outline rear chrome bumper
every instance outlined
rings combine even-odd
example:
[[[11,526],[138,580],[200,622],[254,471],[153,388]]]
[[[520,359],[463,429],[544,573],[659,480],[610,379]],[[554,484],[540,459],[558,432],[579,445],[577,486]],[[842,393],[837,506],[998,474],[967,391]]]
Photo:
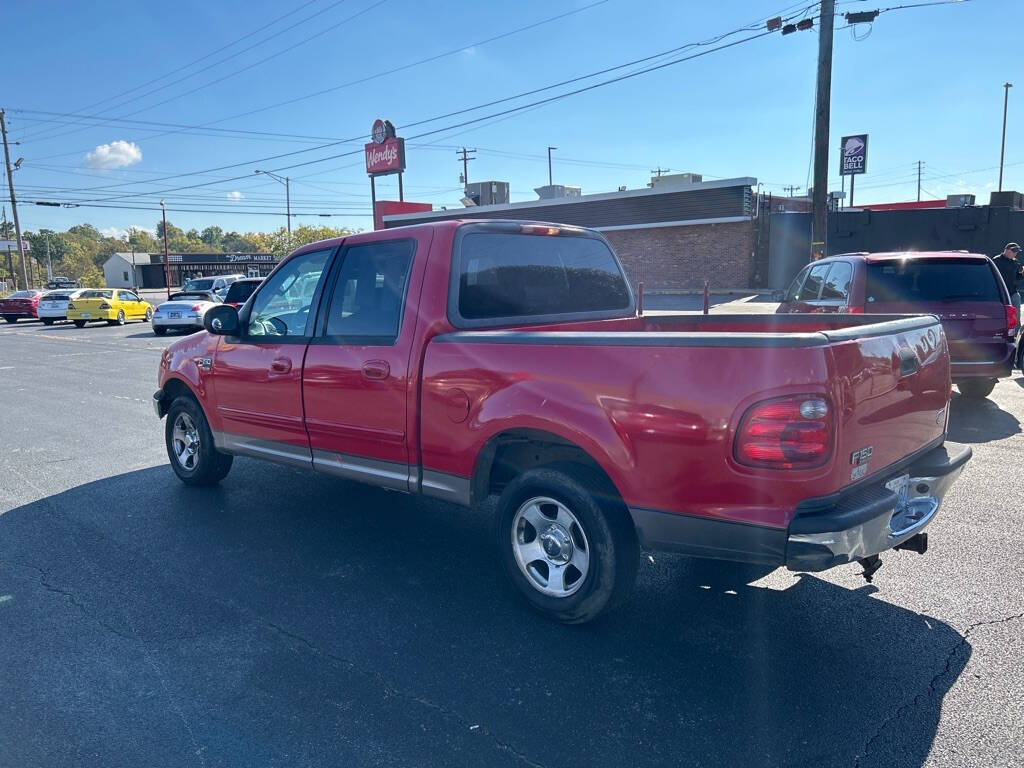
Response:
[[[971,447],[948,443],[930,451],[904,470],[870,485],[839,496],[832,507],[796,516],[789,525],[785,561],[787,569],[803,571],[819,571],[861,559],[894,548],[924,530],[934,518],[946,493],[972,455]],[[886,487],[885,482],[905,474],[909,476],[906,495],[901,496]]]
[[[153,325],[159,327],[175,328],[194,327],[203,327],[203,320],[201,316],[186,316],[179,318],[171,318],[155,315],[150,319]]]

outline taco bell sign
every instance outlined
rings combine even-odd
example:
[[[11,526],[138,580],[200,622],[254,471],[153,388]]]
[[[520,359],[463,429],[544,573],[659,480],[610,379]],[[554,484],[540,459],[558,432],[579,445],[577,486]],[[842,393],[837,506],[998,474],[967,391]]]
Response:
[[[841,138],[841,161],[840,176],[857,175],[866,173],[866,165],[868,134],[846,136]]]
[[[405,168],[405,156],[404,139],[396,137],[394,127],[390,121],[378,119],[374,123],[371,133],[372,141],[364,146],[367,175],[376,176],[403,172]]]

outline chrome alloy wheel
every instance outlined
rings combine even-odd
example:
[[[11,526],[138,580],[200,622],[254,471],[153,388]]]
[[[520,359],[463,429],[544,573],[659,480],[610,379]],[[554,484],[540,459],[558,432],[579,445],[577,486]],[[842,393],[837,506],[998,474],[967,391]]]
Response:
[[[535,497],[527,500],[520,506],[513,520],[511,533],[513,550],[518,567],[531,585],[538,591],[546,595],[562,598],[573,595],[584,583],[589,567],[590,547],[583,529],[577,517],[562,503],[549,497]]]
[[[188,413],[180,412],[175,419],[172,435],[172,445],[175,456],[180,466],[190,472],[196,469],[197,465],[200,442],[198,429]]]

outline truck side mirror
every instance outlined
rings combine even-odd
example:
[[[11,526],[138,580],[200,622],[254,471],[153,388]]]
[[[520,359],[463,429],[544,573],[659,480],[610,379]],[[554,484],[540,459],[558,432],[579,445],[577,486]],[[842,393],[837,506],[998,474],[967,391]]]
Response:
[[[210,308],[205,314],[203,321],[204,327],[208,332],[218,335],[238,335],[240,324],[237,311],[232,305],[221,304]]]

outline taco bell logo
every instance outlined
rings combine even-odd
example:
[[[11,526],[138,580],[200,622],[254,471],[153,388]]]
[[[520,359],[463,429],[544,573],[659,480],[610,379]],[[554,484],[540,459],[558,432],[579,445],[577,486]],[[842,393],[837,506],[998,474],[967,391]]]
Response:
[[[843,137],[841,143],[841,175],[854,175],[866,173],[866,161],[868,136],[864,134]]]

